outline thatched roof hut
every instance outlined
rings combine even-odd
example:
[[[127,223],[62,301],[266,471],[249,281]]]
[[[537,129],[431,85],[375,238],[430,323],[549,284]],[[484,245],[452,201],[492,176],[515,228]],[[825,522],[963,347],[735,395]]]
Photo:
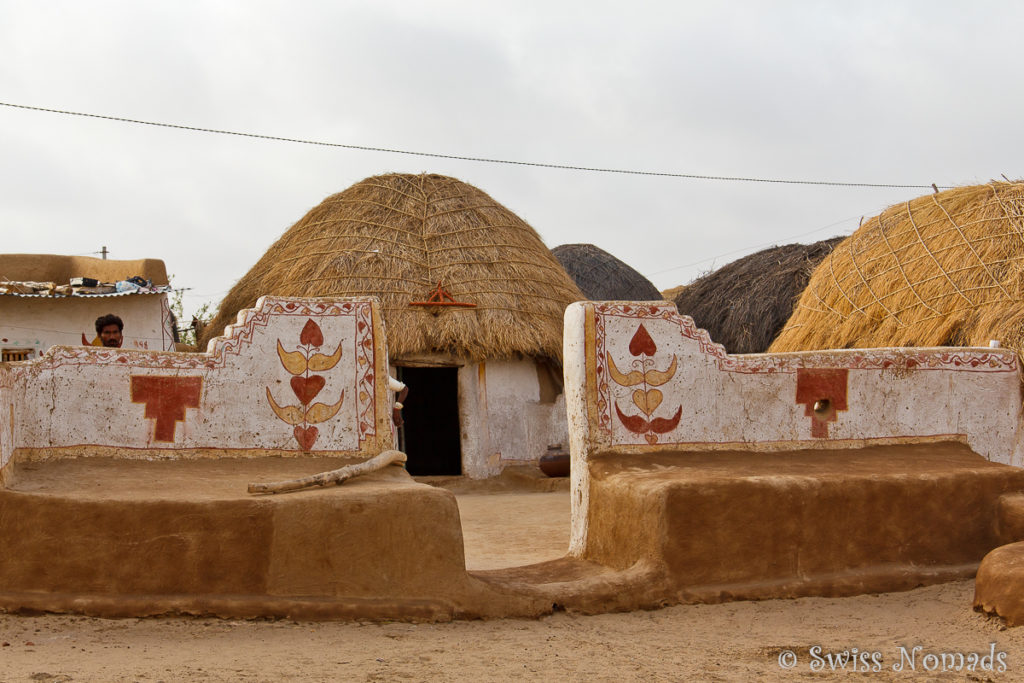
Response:
[[[399,433],[401,449],[408,455],[407,470],[416,475],[467,475],[476,478],[498,475],[506,465],[536,463],[552,444],[567,444],[566,413],[559,366],[564,308],[584,296],[531,227],[484,192],[454,178],[437,175],[391,174],[368,178],[321,202],[286,232],[228,294],[200,342],[202,346],[263,295],[311,297],[332,296],[375,296],[381,299],[392,369],[411,390],[403,405],[404,424]],[[414,305],[448,296],[463,305]]]
[[[552,253],[572,278],[586,297],[592,300],[633,300],[637,301],[662,300],[661,295],[651,282],[638,272],[611,254],[591,244],[582,243],[561,245],[552,249]]]
[[[516,215],[474,186],[442,175],[393,174],[371,177],[325,199],[288,230],[229,292],[199,343],[201,348],[262,295],[301,296],[379,296],[382,301],[390,354],[395,357],[424,352],[443,352],[476,360],[521,355],[561,357],[563,308],[584,297],[531,227]],[[472,307],[418,307],[410,303],[427,300],[439,285],[457,301],[476,304]]]
[[[1024,182],[1017,181],[962,187],[924,196],[889,208],[866,222],[817,268],[786,327],[772,346],[771,351],[786,351],[860,347],[986,345],[991,338],[1019,351],[1024,349]]]
[[[806,285],[815,267],[843,238],[837,237],[807,245],[793,244],[772,247],[741,258],[687,285],[676,297],[675,303],[680,313],[690,315],[698,326],[707,330],[714,341],[723,344],[730,353],[763,353],[792,313],[795,302]]]

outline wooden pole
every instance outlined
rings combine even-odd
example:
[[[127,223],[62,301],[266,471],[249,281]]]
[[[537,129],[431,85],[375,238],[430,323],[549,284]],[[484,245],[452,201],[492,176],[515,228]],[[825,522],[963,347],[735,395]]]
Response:
[[[346,466],[338,469],[298,479],[267,483],[249,483],[248,488],[248,493],[280,493],[299,490],[316,486],[325,486],[332,483],[339,485],[350,478],[383,469],[392,464],[403,465],[407,459],[406,454],[396,450],[387,450],[364,462]]]

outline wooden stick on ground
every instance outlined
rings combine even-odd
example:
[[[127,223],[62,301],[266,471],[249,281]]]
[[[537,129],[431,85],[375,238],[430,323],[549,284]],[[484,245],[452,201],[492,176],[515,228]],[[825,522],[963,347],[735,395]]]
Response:
[[[396,450],[387,450],[364,462],[346,466],[341,468],[298,479],[267,483],[249,483],[248,488],[248,493],[278,493],[299,490],[315,486],[325,486],[332,483],[339,485],[350,478],[381,469],[393,464],[404,464],[407,459],[406,454]]]

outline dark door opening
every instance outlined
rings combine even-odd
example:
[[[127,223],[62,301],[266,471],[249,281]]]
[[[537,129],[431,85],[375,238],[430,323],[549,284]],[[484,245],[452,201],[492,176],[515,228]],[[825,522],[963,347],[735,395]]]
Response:
[[[408,459],[406,466],[408,472],[415,476],[446,475],[462,475],[461,452],[458,410],[458,368],[425,368],[399,367],[398,371],[399,379],[409,387],[409,393],[404,405],[403,447]]]

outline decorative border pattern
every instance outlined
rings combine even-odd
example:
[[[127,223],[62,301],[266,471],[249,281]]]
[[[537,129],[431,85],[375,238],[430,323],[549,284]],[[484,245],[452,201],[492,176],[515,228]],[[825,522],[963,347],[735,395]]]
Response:
[[[149,351],[113,349],[98,347],[53,346],[39,359],[19,366],[14,370],[51,370],[66,365],[118,365],[137,368],[172,369],[211,369],[224,367],[228,355],[238,355],[243,347],[252,344],[256,327],[266,327],[271,315],[310,316],[335,316],[356,315],[359,310],[365,308],[366,316],[370,316],[370,303],[366,301],[318,301],[314,300],[264,297],[259,300],[255,309],[245,309],[239,313],[239,322],[225,329],[226,335],[212,339],[208,351],[196,353],[170,353],[163,351]],[[372,347],[372,328],[364,331],[364,335],[370,337]]]
[[[706,330],[698,328],[691,317],[682,315],[672,305],[648,305],[625,302],[594,303],[594,334],[597,429],[613,439],[612,401],[609,371],[607,367],[607,318],[621,318],[663,321],[676,325],[682,337],[696,342],[701,353],[712,359],[718,371],[742,374],[796,374],[800,368],[826,368],[901,372],[938,370],[963,372],[1016,373],[1020,367],[1017,354],[1010,350],[972,350],[960,348],[905,349],[852,349],[774,354],[729,355],[721,344],[713,342]]]
[[[701,352],[715,359],[716,365],[722,371],[750,374],[795,373],[797,369],[811,366],[821,368],[843,368],[861,370],[956,370],[968,372],[1016,372],[1019,367],[1018,355],[1011,350],[991,351],[976,351],[952,347],[901,349],[851,349],[773,354],[729,355],[721,344],[713,342],[706,330],[697,327],[690,316],[680,315],[673,306],[661,305],[640,306],[619,302],[595,304],[595,314],[599,319],[604,316],[662,320],[679,326],[681,336],[696,341]],[[599,322],[597,329],[604,331],[604,324]],[[599,343],[603,353],[603,338]]]
[[[369,304],[358,306],[356,313],[356,374],[361,373],[357,378],[357,390],[356,394],[358,431],[360,443],[376,435],[375,370],[376,366],[375,347],[373,341],[373,329],[372,310]]]
[[[609,381],[610,377],[607,369],[606,332],[605,322],[608,314],[603,314],[598,310],[606,306],[600,304],[595,307],[595,360],[596,400],[598,428],[611,436],[612,430],[611,408],[612,400]],[[624,312],[629,313],[628,305]]]

